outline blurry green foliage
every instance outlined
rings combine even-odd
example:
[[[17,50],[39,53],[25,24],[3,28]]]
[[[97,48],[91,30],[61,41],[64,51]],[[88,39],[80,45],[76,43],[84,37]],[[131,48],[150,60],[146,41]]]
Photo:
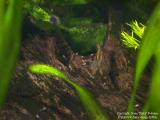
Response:
[[[0,109],[4,103],[7,93],[12,72],[13,72],[16,62],[19,51],[20,43],[21,30],[22,12],[22,5],[23,1],[21,0],[8,0],[8,4],[6,6],[6,1],[4,0],[0,0]]]
[[[72,11],[66,11],[65,17],[60,18],[52,13],[47,12],[46,10],[41,7],[34,5],[35,6],[30,5],[30,7],[27,7],[28,10],[31,16],[35,21],[35,24],[41,29],[47,32],[55,33],[57,35],[62,37],[63,35],[64,40],[66,40],[69,44],[73,50],[81,54],[88,54],[95,51],[97,47],[97,45],[101,45],[102,46],[105,40],[107,32],[107,25],[102,23],[103,22],[94,22],[94,19],[93,19],[89,17],[76,17],[75,13]]]
[[[143,72],[151,59],[154,55],[155,61],[155,63],[152,78],[150,88],[150,92],[148,100],[146,104],[145,111],[153,111],[159,113],[160,113],[160,96],[159,92],[160,88],[160,51],[160,28],[160,2],[157,6],[148,22],[147,27],[145,31],[144,35],[142,39],[142,43],[140,48],[138,57],[137,62],[135,76],[134,86],[133,93],[130,103],[129,107],[129,111],[133,111],[134,109],[134,104],[136,93],[139,87],[140,80],[143,73]]]
[[[46,11],[39,7],[34,6],[32,9],[31,13],[34,18],[40,20],[48,22],[50,22],[51,17]]]
[[[97,45],[98,45],[102,46],[105,40],[106,40],[107,30],[107,26],[106,24],[96,23],[98,24],[94,23],[88,23],[90,24],[82,25],[84,24],[76,25],[73,27],[68,28],[67,32],[69,36],[68,39],[67,39],[70,45],[73,49],[81,54],[87,54],[92,52],[96,50]]]
[[[62,72],[55,68],[48,65],[42,64],[34,64],[29,67],[29,68],[32,73],[43,74],[48,74],[58,77],[62,79],[73,87],[76,91],[79,96],[82,103],[90,118],[90,120],[107,120],[107,119],[101,108],[97,103],[95,100],[95,99],[89,91],[85,88],[79,85],[68,78],[67,75],[66,75]]]
[[[133,48],[136,49],[140,47],[140,42],[142,38],[144,33],[145,27],[142,23],[138,23],[137,21],[134,21],[129,24],[127,24],[131,29],[131,35],[128,33],[124,31],[121,32],[121,39],[124,45],[129,48]]]

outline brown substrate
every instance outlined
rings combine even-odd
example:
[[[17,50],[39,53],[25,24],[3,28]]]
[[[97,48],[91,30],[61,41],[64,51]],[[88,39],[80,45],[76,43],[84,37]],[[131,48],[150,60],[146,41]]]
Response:
[[[86,56],[82,56],[75,53],[68,48],[63,50],[64,43],[60,42],[52,36],[46,35],[37,35],[22,42],[21,53],[11,85],[8,100],[4,109],[0,113],[0,120],[89,120],[80,101],[73,88],[60,79],[52,76],[46,75],[36,75],[31,73],[28,69],[29,65],[37,63],[43,63],[51,65],[56,67],[64,72],[74,81],[90,90],[100,104],[103,108],[106,114],[108,114],[112,120],[117,118],[117,112],[126,112],[131,93],[133,81],[134,65],[135,61],[132,60],[136,58],[135,57],[133,53],[129,53],[127,50],[122,48],[118,40],[113,38],[108,45],[101,49],[95,54],[90,55]],[[145,99],[145,95],[143,94],[146,90],[142,88],[139,96],[137,97],[136,110],[140,111]],[[62,54],[64,50],[68,50],[67,53]],[[148,78],[144,78],[145,80]]]

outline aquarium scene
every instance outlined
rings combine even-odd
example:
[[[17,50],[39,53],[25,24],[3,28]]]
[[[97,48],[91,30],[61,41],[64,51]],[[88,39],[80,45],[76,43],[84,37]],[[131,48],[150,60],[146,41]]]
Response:
[[[0,120],[160,120],[160,0],[0,0]]]

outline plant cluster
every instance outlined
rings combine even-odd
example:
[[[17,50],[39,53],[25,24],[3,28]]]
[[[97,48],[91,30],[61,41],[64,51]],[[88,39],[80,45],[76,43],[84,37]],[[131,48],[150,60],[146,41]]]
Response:
[[[143,23],[138,23],[136,20],[134,21],[129,24],[127,24],[131,29],[131,34],[127,33],[129,32],[122,31],[121,34],[121,38],[122,42],[125,46],[129,48],[133,48],[136,49],[140,47],[140,42],[143,36],[145,28],[145,25],[141,24]]]

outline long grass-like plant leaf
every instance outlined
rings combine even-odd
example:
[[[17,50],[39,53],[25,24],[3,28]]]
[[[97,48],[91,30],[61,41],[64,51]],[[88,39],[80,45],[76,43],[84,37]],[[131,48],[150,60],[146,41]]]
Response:
[[[14,69],[17,57],[19,50],[21,31],[20,27],[21,29],[22,13],[22,4],[23,0],[9,0],[8,2],[8,6],[5,10],[4,8],[6,4],[5,4],[4,0],[0,0],[0,7],[3,7],[1,8],[0,9],[0,31],[0,109],[4,103],[7,93],[9,85],[10,79],[11,79],[11,75]]]
[[[74,88],[79,96],[80,99],[85,109],[89,115],[90,119],[93,120],[107,120],[106,115],[105,117],[104,113],[101,108],[97,103],[95,99],[89,91],[83,87],[74,82],[67,77],[67,75],[66,75],[57,69],[53,67],[43,64],[33,64],[35,65],[31,65],[29,69],[31,70],[31,72],[39,74],[48,74],[58,77],[62,79],[69,84],[74,87]]]

